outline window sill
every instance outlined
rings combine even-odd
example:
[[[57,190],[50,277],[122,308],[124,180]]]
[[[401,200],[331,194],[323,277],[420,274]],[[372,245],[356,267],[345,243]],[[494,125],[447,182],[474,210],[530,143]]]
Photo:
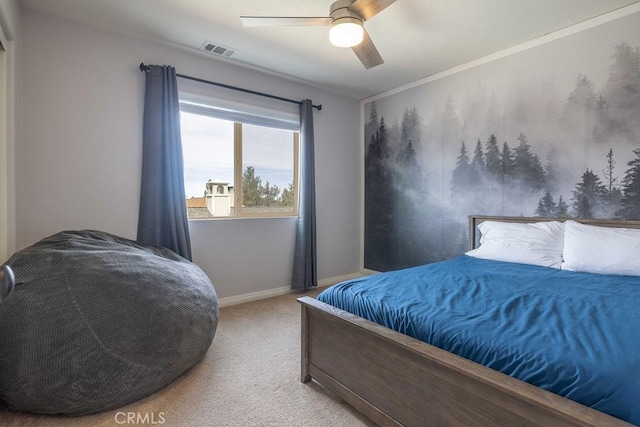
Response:
[[[190,222],[195,221],[193,222],[210,221],[219,221],[242,220],[263,220],[280,219],[278,220],[285,219],[296,219],[299,217],[296,215],[284,215],[280,216],[253,216],[231,217],[225,217],[203,218],[189,218],[188,221]]]

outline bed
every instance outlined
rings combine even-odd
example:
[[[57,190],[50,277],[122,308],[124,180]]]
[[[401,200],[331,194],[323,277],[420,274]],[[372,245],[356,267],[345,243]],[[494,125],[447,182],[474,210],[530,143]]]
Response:
[[[617,341],[630,341],[633,349],[638,347],[638,331],[624,329],[622,336],[595,350],[582,344],[588,336],[576,340],[577,347],[588,353],[593,351],[610,352],[599,370],[618,375],[624,382],[607,390],[606,378],[602,383],[592,382],[579,365],[573,376],[567,374],[572,368],[562,366],[563,355],[559,350],[551,361],[552,367],[558,365],[559,376],[555,381],[544,374],[549,368],[542,369],[535,364],[507,375],[498,371],[518,358],[513,349],[492,358],[477,349],[482,346],[481,335],[492,333],[491,328],[480,332],[476,347],[467,351],[456,349],[456,340],[440,333],[442,326],[428,330],[427,338],[439,346],[428,344],[411,336],[423,337],[404,321],[398,321],[388,314],[377,314],[372,302],[365,303],[360,309],[348,308],[363,317],[337,307],[340,297],[325,298],[330,304],[308,297],[299,298],[302,308],[302,382],[315,380],[339,396],[379,425],[464,425],[618,426],[631,425],[621,419],[627,419],[637,424],[640,413],[633,403],[638,401],[638,352],[630,356],[628,351],[617,351]],[[520,224],[555,220],[535,218],[471,216],[469,220],[470,250],[478,245],[477,227],[486,220]],[[611,227],[640,228],[639,221],[581,220],[583,224]],[[638,282],[617,284],[622,276],[606,279],[615,282],[621,296],[640,287],[640,277],[630,278]],[[587,287],[585,279],[596,280],[590,287],[597,290],[597,277],[610,277],[588,273],[574,273],[579,276],[571,286]],[[457,270],[473,270],[479,268],[474,258],[463,256],[451,261],[459,263]],[[514,324],[513,328],[535,343],[536,333],[527,326]],[[547,267],[531,266],[527,281],[530,286]],[[408,281],[401,273],[393,272],[379,275],[385,281]],[[442,307],[448,307],[449,315],[461,306],[456,306],[456,301],[442,301]],[[564,280],[574,272],[558,270],[552,274],[559,280]],[[489,275],[500,266],[489,261],[488,271],[482,271],[477,274]],[[580,387],[572,389],[572,383],[580,376],[588,380]],[[342,283],[343,288],[362,293],[364,288]],[[571,335],[570,328],[555,328],[557,333]],[[570,285],[566,290],[559,289],[560,294],[573,295]],[[511,272],[510,279],[517,280],[518,272]],[[517,295],[512,295],[510,303],[519,302]],[[385,296],[393,307],[392,294]],[[621,302],[612,299],[609,303],[619,306]],[[571,317],[573,313],[566,313],[559,320]],[[462,357],[444,349],[449,349],[470,358]],[[560,395],[546,390],[558,388]],[[639,324],[638,315],[629,317]],[[544,345],[544,339],[538,338],[539,347]],[[490,297],[477,294],[476,300]],[[542,378],[541,387],[533,385]],[[384,323],[408,334],[397,332]],[[438,265],[431,265],[430,269],[439,269]],[[473,362],[478,358],[483,364]],[[614,360],[620,352],[620,360]]]

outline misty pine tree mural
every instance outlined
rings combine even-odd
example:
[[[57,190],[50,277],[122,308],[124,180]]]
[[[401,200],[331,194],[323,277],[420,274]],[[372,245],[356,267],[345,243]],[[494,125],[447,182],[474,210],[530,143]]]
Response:
[[[633,150],[636,157],[626,164],[630,167],[626,172],[623,181],[623,186],[621,202],[621,208],[617,213],[617,218],[628,219],[640,219],[640,148]]]
[[[364,266],[369,269],[387,271],[451,258],[467,250],[467,215],[473,214],[575,218],[609,218],[640,220],[640,34],[640,13],[563,38],[561,43],[552,42],[437,80],[365,104],[365,189]],[[626,35],[622,42],[618,32]]]

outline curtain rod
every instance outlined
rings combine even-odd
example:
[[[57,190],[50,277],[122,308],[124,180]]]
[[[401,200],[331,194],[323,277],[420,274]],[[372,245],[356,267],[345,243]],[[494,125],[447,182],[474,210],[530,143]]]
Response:
[[[269,94],[242,88],[221,83],[211,81],[189,76],[176,73],[176,77],[182,78],[202,83],[204,83],[221,87],[228,89],[239,91],[251,94],[287,102],[294,103],[299,105],[303,103],[302,102]],[[150,66],[141,63],[139,67],[141,72],[150,71]],[[319,111],[323,108],[321,104],[319,105],[311,105]]]

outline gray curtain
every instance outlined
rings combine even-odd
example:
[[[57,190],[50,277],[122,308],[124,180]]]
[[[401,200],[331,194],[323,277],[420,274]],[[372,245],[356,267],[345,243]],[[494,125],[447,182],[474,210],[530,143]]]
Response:
[[[304,290],[317,286],[316,224],[315,185],[313,113],[312,101],[307,99],[301,102],[300,109],[300,153],[299,194],[299,207],[296,231],[294,262],[291,288],[295,290]]]
[[[185,196],[178,93],[175,67],[151,65],[147,67],[144,113],[143,136],[143,161],[139,217],[137,238],[139,242],[165,247],[172,250],[188,260],[192,260]]]

